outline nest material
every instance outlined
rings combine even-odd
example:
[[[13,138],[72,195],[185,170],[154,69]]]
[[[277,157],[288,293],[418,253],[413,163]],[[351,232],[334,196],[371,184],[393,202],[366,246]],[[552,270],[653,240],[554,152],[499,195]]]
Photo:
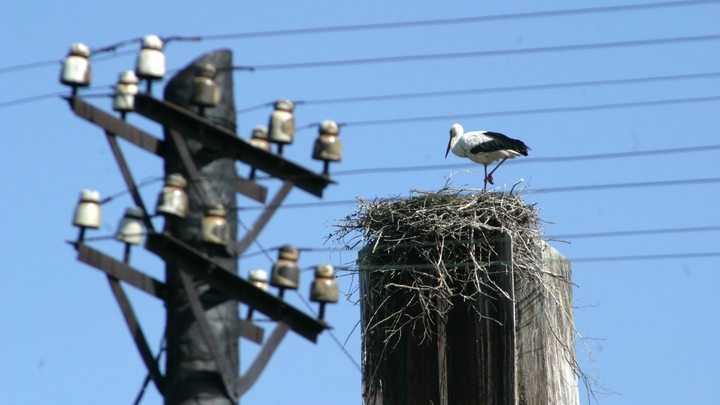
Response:
[[[342,241],[365,245],[358,260],[361,283],[361,300],[370,300],[375,313],[363,313],[364,334],[380,328],[387,344],[396,338],[410,325],[413,331],[421,331],[426,337],[433,333],[436,320],[452,309],[455,299],[476,300],[481,296],[509,296],[493,282],[492,267],[497,261],[496,242],[504,235],[511,236],[515,280],[536,284],[542,282],[540,263],[540,220],[534,206],[526,203],[517,195],[483,193],[479,194],[447,187],[437,192],[414,191],[409,198],[393,198],[371,202],[359,198],[359,206],[353,214],[343,219],[333,237]],[[397,293],[403,294],[404,306],[389,308],[389,298]]]
[[[363,364],[372,366],[363,370],[364,380],[372,382],[380,364],[380,357],[409,330],[417,337],[418,331],[424,338],[436,333],[438,320],[443,319],[458,300],[492,300],[501,297],[512,298],[493,281],[494,266],[498,263],[498,238],[510,236],[512,245],[512,266],[515,285],[533,292],[535,299],[541,300],[572,325],[572,333],[580,339],[592,364],[596,366],[589,347],[572,324],[572,308],[555,296],[553,282],[571,282],[544,271],[542,261],[542,231],[537,207],[524,202],[518,195],[499,193],[478,193],[478,189],[462,190],[446,187],[436,192],[414,191],[408,199],[398,197],[369,202],[359,197],[357,211],[335,223],[336,231],[329,236],[350,249],[362,244],[357,267],[350,271],[361,279],[359,301],[364,302],[361,313],[364,337],[376,334],[385,338],[381,354],[364,346],[372,339],[363,339]],[[574,355],[566,359],[572,369],[584,382],[589,402],[598,402],[596,393],[614,393],[602,385],[596,377],[582,371],[575,357],[572,343],[562,341],[560,331],[552,330],[558,344]],[[477,312],[480,318],[488,318],[487,314]],[[466,305],[478,311],[482,306]],[[370,392],[378,391],[365,387]]]

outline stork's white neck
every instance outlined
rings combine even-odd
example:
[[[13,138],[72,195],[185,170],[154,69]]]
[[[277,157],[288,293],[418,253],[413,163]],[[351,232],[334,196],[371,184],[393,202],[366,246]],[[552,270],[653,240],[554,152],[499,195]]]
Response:
[[[451,127],[450,134],[450,146],[451,150],[457,143],[461,137],[464,133],[464,131],[463,127],[459,124],[455,124]]]

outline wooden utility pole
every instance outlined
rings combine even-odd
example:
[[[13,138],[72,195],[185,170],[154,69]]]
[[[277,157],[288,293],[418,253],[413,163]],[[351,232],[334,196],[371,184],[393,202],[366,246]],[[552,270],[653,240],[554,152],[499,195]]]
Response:
[[[429,193],[428,197],[366,205],[350,228],[372,230],[372,237],[359,255],[363,365],[363,404],[370,405],[436,404],[441,405],[516,405],[579,404],[572,313],[571,262],[525,227],[536,223],[533,210],[516,196],[435,194]]]
[[[135,228],[133,242],[126,242],[125,259],[120,261],[89,246],[84,238],[86,228],[99,228],[100,201],[97,191],[83,191],[74,222],[81,230],[78,240],[70,242],[78,251],[79,260],[105,273],[148,372],[147,382],[152,381],[168,405],[233,405],[253,386],[284,337],[290,330],[313,342],[329,326],[322,320],[311,317],[255,284],[238,276],[237,259],[253,242],[294,186],[320,198],[326,186],[334,183],[326,173],[315,173],[238,137],[235,131],[231,52],[222,50],[210,53],[194,61],[171,80],[165,91],[165,100],[157,100],[150,94],[121,93],[124,102],[119,119],[88,103],[77,94],[76,87],[90,84],[71,82],[73,93],[67,100],[76,115],[103,129],[135,205],[128,213],[134,214]],[[124,156],[117,137],[165,160],[165,170],[171,195],[187,196],[188,213],[166,215],[164,231],[156,230]],[[166,343],[167,349],[166,375],[161,374],[157,355],[152,354],[123,285],[132,286],[164,302],[167,309]],[[157,280],[132,267],[130,260],[130,244],[138,244],[145,232],[145,248],[166,261],[166,280]],[[241,240],[237,238],[236,192],[268,206]],[[253,180],[237,176],[234,165],[237,160],[283,181],[283,187],[267,202],[267,189]],[[165,139],[160,139],[126,122],[125,116],[133,111],[164,126]],[[240,337],[263,346],[243,376],[238,376]],[[239,302],[277,323],[269,338],[251,319],[241,320],[238,315]],[[152,52],[155,62],[165,60],[157,46],[146,51]],[[132,72],[124,72],[129,82],[138,83]],[[150,35],[151,44],[161,40]]]
[[[166,299],[167,321],[166,405],[178,405],[191,401],[198,404],[229,405],[234,403],[227,395],[222,378],[222,373],[213,359],[213,353],[204,337],[197,318],[193,316],[181,275],[187,271],[181,261],[168,261],[166,279],[168,295]],[[165,127],[165,139],[170,140],[165,157],[165,174],[180,173],[192,184],[188,187],[189,211],[185,218],[168,218],[165,229],[182,241],[223,265],[234,273],[238,272],[237,260],[219,248],[209,246],[201,241],[201,223],[208,206],[219,203],[228,208],[236,207],[234,180],[235,171],[233,159],[211,150],[203,150],[203,145],[196,141],[183,138],[176,130]],[[209,64],[215,66],[218,72],[214,82],[219,86],[221,98],[218,105],[205,111],[204,118],[235,133],[235,107],[233,94],[232,55],[230,51],[215,51],[194,61],[172,78],[165,89],[165,100],[198,115],[198,107],[191,103],[194,79],[199,67]],[[232,376],[238,374],[238,339],[240,326],[237,300],[210,288],[205,281],[192,280],[195,288],[199,292],[204,313],[220,352]],[[226,214],[230,232],[230,240],[237,240],[237,217],[235,209],[228,209]],[[189,174],[184,159],[192,162]]]

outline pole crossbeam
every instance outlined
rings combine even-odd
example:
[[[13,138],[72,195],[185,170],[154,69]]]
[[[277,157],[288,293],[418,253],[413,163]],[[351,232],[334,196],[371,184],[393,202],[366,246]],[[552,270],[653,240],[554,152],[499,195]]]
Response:
[[[133,126],[121,119],[117,118],[86,102],[79,96],[67,98],[73,111],[77,116],[86,120],[104,129],[105,131],[118,136],[149,152],[164,158],[164,152],[165,142],[152,135]]]
[[[146,245],[147,249],[169,262],[179,262],[186,265],[186,270],[194,277],[204,281],[214,288],[250,306],[275,321],[284,321],[294,332],[315,343],[319,334],[330,327],[323,321],[316,319],[302,312],[278,298],[256,287],[249,282],[237,276],[206,255],[170,235],[164,233],[148,235]]]
[[[115,117],[92,105],[86,102],[79,96],[67,98],[73,111],[77,116],[86,120],[104,129],[108,136],[113,135],[120,137],[137,146],[147,151],[160,157],[165,157],[166,142],[130,124],[125,121]],[[263,204],[267,194],[267,188],[237,175],[235,179],[235,187],[237,192]]]
[[[140,114],[169,128],[178,130],[186,137],[201,142],[204,146],[254,167],[280,179],[292,181],[296,186],[320,198],[325,187],[335,183],[326,176],[318,174],[270,152],[255,147],[245,140],[238,137],[233,131],[212,123],[207,119],[166,101],[159,100],[147,95],[136,95],[136,111]]]
[[[166,295],[166,285],[162,282],[147,275],[131,267],[127,264],[119,261],[92,248],[83,243],[74,244],[78,251],[78,260],[106,273],[110,276],[123,281],[157,298],[164,300]]]

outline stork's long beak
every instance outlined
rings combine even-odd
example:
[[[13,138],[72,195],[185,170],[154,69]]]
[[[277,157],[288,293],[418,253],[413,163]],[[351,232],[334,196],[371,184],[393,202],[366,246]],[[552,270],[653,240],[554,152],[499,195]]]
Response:
[[[448,143],[447,149],[446,152],[445,157],[446,159],[448,155],[451,148],[451,138]]]

